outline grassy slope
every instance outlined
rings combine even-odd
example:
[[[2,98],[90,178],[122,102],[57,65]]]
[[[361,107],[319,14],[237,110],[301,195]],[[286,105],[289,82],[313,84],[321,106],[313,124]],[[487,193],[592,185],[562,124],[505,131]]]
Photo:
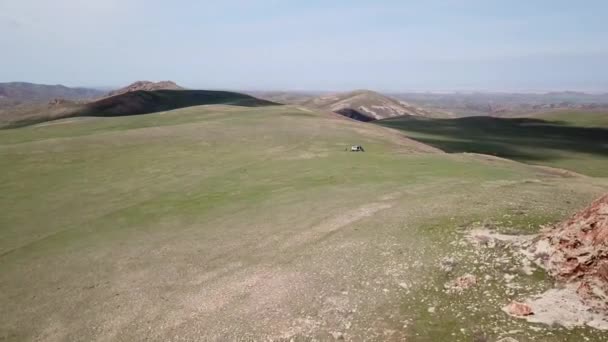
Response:
[[[608,113],[560,112],[540,114],[531,119],[523,118],[508,119],[504,118],[478,117],[439,120],[410,118],[406,117],[384,120],[377,123],[383,126],[399,129],[412,138],[448,152],[473,152],[494,155],[524,162],[562,168],[593,176],[604,177],[608,176]]]
[[[437,268],[438,260],[454,251],[455,230],[478,220],[499,220],[516,229],[535,229],[537,224],[559,219],[606,189],[606,184],[592,179],[554,177],[521,164],[434,153],[418,153],[426,149],[381,128],[314,113],[295,107],[250,108],[217,106],[196,107],[142,116],[113,118],[73,118],[0,133],[0,274],[0,340],[149,340],[262,338],[298,335],[328,339],[330,331],[345,331],[346,336],[387,340],[405,337],[433,341],[459,336],[468,341],[481,330],[495,338],[503,330],[523,329],[522,338],[541,338],[546,332],[533,332],[520,322],[504,317],[496,305],[470,310],[479,301],[474,297],[447,298],[435,292],[447,278]],[[593,331],[553,329],[564,340],[576,341],[583,334],[595,339]],[[367,153],[346,153],[343,148],[352,144],[364,144]],[[447,315],[450,305],[463,310],[460,317]],[[437,306],[437,315],[428,315],[428,306]],[[407,293],[398,284],[405,282],[411,285]]]
[[[533,114],[532,117],[539,119],[560,122],[569,125],[583,127],[608,127],[608,111],[600,111],[590,112],[571,110],[557,110],[553,111]]]

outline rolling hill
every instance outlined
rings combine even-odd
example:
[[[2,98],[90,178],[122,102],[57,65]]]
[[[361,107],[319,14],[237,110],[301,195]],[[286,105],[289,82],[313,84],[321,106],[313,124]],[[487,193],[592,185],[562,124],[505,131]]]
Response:
[[[379,125],[401,130],[409,137],[451,153],[472,152],[507,158],[527,163],[561,168],[593,176],[608,177],[608,112],[590,112],[582,110],[568,110],[563,111],[540,113],[532,117],[506,118],[483,116],[475,116],[452,119],[440,119],[413,117],[392,118],[375,122]]]
[[[319,110],[334,112],[356,120],[366,122],[407,115],[413,116],[431,117],[437,115],[429,111],[383,95],[379,93],[367,90],[360,90],[351,92],[319,96],[302,103],[302,105]]]
[[[245,93],[261,99],[268,100],[268,101],[286,104],[300,105],[305,103],[310,100],[323,94],[322,92],[315,92],[293,91],[242,91]]]
[[[448,154],[405,137],[398,131],[296,106],[254,106],[206,105],[149,114],[111,117],[76,117],[28,127],[0,131],[0,311],[0,339],[7,341],[192,341],[205,340],[300,341],[357,340],[408,341],[497,340],[507,335],[523,340],[544,340],[548,332],[559,341],[603,341],[606,333],[586,327],[571,329],[541,326],[536,329],[503,313],[500,308],[514,299],[537,294],[554,285],[539,269],[531,276],[519,271],[521,262],[502,247],[482,249],[491,253],[488,257],[466,241],[465,232],[485,225],[513,233],[533,233],[539,225],[558,221],[606,190],[606,182],[595,178],[557,175],[522,163],[461,154]],[[169,96],[171,103],[196,103],[191,95],[179,101],[175,91],[129,93],[145,102],[168,103],[155,97]],[[445,284],[464,273],[477,276],[477,285],[458,294],[446,293]],[[450,274],[439,266],[446,257],[458,261]],[[236,95],[216,93],[216,102],[233,103]],[[344,152],[352,144],[364,145],[366,153]],[[257,99],[238,97],[247,104],[261,104]],[[505,272],[518,275],[509,283],[504,282]]]
[[[12,82],[8,83],[0,83],[0,109],[26,104],[46,102],[56,99],[79,100],[86,100],[103,96],[104,92],[96,89],[82,88],[72,88],[61,85],[47,85],[22,82]]]
[[[150,91],[140,90],[122,91],[117,95],[86,103],[61,100],[42,105],[32,106],[21,106],[0,111],[0,127],[19,127],[62,118],[84,116],[123,116],[145,114],[193,106],[217,104],[223,104],[248,107],[276,105],[275,103],[243,94],[223,91],[189,90],[156,90]]]

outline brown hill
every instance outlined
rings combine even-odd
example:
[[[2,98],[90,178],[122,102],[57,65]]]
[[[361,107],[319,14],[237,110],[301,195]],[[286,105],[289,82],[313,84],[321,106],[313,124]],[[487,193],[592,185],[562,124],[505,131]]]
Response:
[[[136,91],[145,91],[168,90],[181,90],[186,89],[171,81],[162,81],[158,82],[142,81],[137,81],[127,86],[110,92],[105,97],[109,97]]]
[[[312,108],[334,112],[360,121],[372,121],[407,115],[414,116],[432,117],[437,115],[429,111],[369,90],[358,90],[358,91],[320,96],[306,101],[303,105],[308,106]]]

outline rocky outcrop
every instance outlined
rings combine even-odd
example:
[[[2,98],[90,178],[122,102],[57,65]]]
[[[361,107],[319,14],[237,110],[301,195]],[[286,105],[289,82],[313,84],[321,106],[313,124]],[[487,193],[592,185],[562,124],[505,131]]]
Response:
[[[559,281],[567,283],[578,283],[577,292],[582,301],[595,310],[602,311],[608,314],[608,193],[593,202],[590,206],[577,213],[567,220],[544,231],[529,251],[537,262]]]
[[[183,90],[184,88],[171,81],[162,81],[158,82],[142,81],[137,81],[123,88],[118,89],[111,92],[107,94],[107,97],[110,97],[130,92],[141,91],[169,90]]]

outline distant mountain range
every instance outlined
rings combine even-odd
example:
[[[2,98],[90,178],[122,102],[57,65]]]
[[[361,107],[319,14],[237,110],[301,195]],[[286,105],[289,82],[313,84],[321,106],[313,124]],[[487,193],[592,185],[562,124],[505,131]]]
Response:
[[[62,99],[75,101],[89,99],[103,96],[105,92],[101,90],[86,88],[72,88],[61,85],[46,85],[21,82],[10,82],[8,83],[0,83],[0,109],[23,104],[47,102],[56,99]]]
[[[589,110],[608,109],[608,94],[592,94],[568,91],[554,92],[541,94],[527,93],[447,93],[443,94],[437,93],[396,93],[391,95],[395,98],[419,105],[426,108],[451,112],[456,116],[486,115],[495,116],[510,116],[557,109],[585,109]]]
[[[438,117],[485,116],[517,116],[550,110],[569,109],[596,110],[608,110],[608,94],[593,94],[570,91],[538,93],[496,93],[484,92],[440,93],[425,92],[395,93],[386,93],[380,95],[402,103],[408,107],[423,108],[425,112]],[[258,91],[249,93],[264,99],[285,103],[302,105],[303,104],[315,106],[315,102],[325,103],[324,98],[331,102],[331,98],[342,97],[349,97],[349,93],[335,94],[324,92]]]

